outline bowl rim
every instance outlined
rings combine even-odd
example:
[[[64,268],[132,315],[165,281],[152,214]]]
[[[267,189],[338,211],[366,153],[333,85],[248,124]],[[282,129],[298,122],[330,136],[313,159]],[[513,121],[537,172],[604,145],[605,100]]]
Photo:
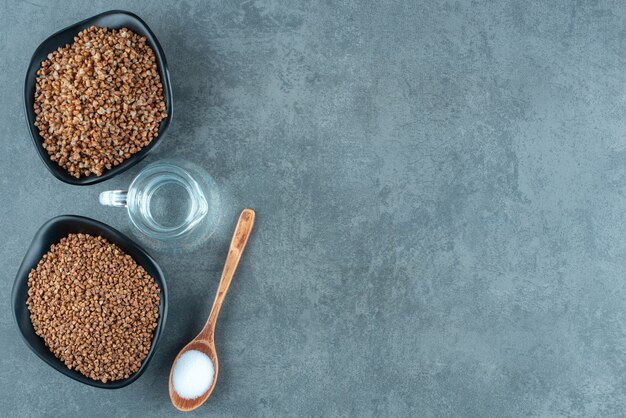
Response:
[[[161,268],[151,255],[138,244],[127,236],[109,225],[91,218],[77,215],[60,215],[47,221],[38,229],[26,251],[24,257],[16,274],[11,293],[11,309],[14,322],[18,329],[21,338],[34,354],[55,370],[72,379],[90,386],[107,389],[116,389],[124,387],[134,382],[144,373],[155,353],[166,323],[168,307],[168,294],[165,276]],[[47,357],[29,342],[17,317],[17,296],[18,289],[23,282],[28,280],[28,274],[35,265],[27,264],[27,257],[36,243],[42,241],[41,237],[51,228],[58,223],[67,221],[76,222],[103,230],[108,234],[123,242],[127,247],[131,247],[149,261],[157,272],[160,292],[159,315],[156,328],[154,332],[150,349],[138,370],[126,379],[117,380],[104,383],[100,381],[91,379],[74,370],[71,370],[57,359],[58,363]],[[27,309],[24,302],[20,301],[20,306],[24,305],[23,309]],[[55,242],[47,242],[48,249]],[[118,246],[120,245],[107,238],[107,240]],[[138,264],[143,267],[145,263]]]
[[[27,67],[24,81],[23,100],[26,123],[34,146],[41,160],[52,175],[64,183],[80,186],[86,186],[96,184],[109,179],[131,168],[145,158],[149,153],[160,141],[169,127],[173,114],[173,95],[169,71],[165,54],[156,36],[143,19],[131,12],[118,9],[113,9],[87,18],[57,31],[43,40],[32,54]],[[33,80],[32,84],[35,84],[36,76],[31,76],[32,67],[40,68],[41,63],[34,58],[43,53],[49,54],[62,45],[50,50],[44,47],[49,41],[66,32],[74,31],[77,35],[82,29],[78,29],[84,26],[88,27],[89,23],[103,17],[113,15],[123,15],[136,21],[147,34],[138,34],[146,37],[148,42],[155,54],[156,62],[163,87],[163,95],[166,102],[166,116],[159,126],[159,134],[149,144],[117,166],[105,171],[101,176],[92,175],[78,178],[63,174],[66,170],[50,159],[42,145],[42,140],[37,129],[34,125],[34,117],[31,121],[28,90],[30,86],[29,79]]]

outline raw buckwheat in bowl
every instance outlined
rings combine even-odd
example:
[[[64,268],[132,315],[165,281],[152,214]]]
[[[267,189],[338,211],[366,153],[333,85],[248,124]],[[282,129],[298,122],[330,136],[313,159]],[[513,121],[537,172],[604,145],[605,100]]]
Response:
[[[156,349],[167,315],[167,289],[163,273],[155,261],[142,249],[130,239],[106,224],[85,217],[66,215],[51,219],[39,229],[26,253],[16,276],[12,292],[13,314],[24,341],[34,353],[59,372],[88,385],[110,389],[121,388],[138,379],[145,370]]]
[[[164,134],[172,118],[172,97],[168,70],[163,52],[155,36],[143,21],[133,14],[122,11],[111,11],[93,17],[62,30],[45,40],[34,53],[27,72],[25,87],[25,102],[27,121],[34,144],[46,166],[54,176],[69,184],[84,185],[98,183],[126,170],[144,158]]]

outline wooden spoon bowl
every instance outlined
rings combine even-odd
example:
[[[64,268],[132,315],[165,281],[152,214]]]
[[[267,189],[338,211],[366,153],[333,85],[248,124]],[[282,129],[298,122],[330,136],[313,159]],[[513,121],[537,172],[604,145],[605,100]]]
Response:
[[[209,342],[202,340],[194,339],[181,350],[175,359],[169,377],[169,394],[172,402],[177,409],[181,411],[189,411],[196,408],[205,402],[213,391],[217,381],[219,367],[218,358],[215,349],[214,341]],[[191,350],[196,350],[201,352],[208,356],[213,363],[214,371],[213,379],[210,387],[204,394],[197,398],[191,399],[186,399],[179,396],[173,388],[172,379],[174,368],[174,366],[183,353]]]
[[[246,244],[254,223],[255,213],[252,209],[243,209],[235,229],[214,302],[208,320],[200,333],[179,352],[173,363],[169,378],[169,395],[174,406],[181,411],[189,411],[197,408],[205,402],[211,394],[215,387],[217,379],[219,366],[214,340],[214,334],[217,318],[226,294]],[[205,393],[194,399],[184,399],[177,394],[174,388],[172,379],[175,366],[181,355],[190,350],[197,350],[208,356],[213,363],[214,371],[213,379],[210,387]]]

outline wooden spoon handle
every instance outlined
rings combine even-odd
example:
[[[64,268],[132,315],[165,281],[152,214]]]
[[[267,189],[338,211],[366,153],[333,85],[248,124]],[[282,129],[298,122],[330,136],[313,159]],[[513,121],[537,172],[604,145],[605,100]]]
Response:
[[[253,226],[255,217],[255,212],[251,209],[247,208],[242,211],[233,235],[215,299],[207,322],[197,338],[213,342],[215,325],[220,310],[238,264],[247,242]]]

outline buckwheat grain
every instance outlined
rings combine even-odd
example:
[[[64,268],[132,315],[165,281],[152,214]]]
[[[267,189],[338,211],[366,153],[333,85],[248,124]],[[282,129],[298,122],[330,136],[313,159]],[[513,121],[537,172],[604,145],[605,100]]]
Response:
[[[83,234],[71,234],[51,247],[49,251],[29,274],[27,305],[36,334],[43,338],[46,345],[68,368],[73,369],[92,379],[106,382],[127,378],[139,369],[150,349],[158,318],[159,288],[152,277],[128,255],[115,245],[102,238]]]
[[[49,54],[37,72],[34,111],[36,115],[35,125],[44,141],[43,145],[52,160],[76,178],[93,174],[100,176],[106,170],[121,163],[139,151],[157,137],[159,124],[166,117],[163,87],[157,68],[155,54],[144,38],[125,28],[109,30],[93,26],[79,33],[72,44],[68,44]]]

